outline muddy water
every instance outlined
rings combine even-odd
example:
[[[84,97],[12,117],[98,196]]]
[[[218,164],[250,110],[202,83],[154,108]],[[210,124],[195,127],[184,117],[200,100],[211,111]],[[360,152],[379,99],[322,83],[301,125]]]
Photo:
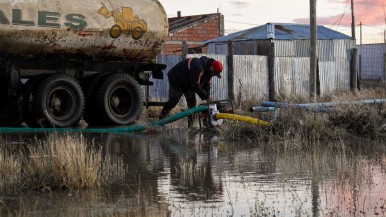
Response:
[[[367,141],[361,142],[367,144],[338,144],[332,145],[327,142],[312,151],[293,150],[289,148],[285,151],[263,144],[259,144],[245,139],[237,141],[225,141],[217,134],[202,134],[190,131],[174,131],[159,135],[144,135],[140,134],[122,135],[86,135],[107,153],[123,158],[128,170],[126,180],[102,191],[56,192],[30,192],[1,195],[1,210],[3,215],[26,216],[386,216],[386,153],[382,144],[372,144]],[[17,144],[34,137],[30,135],[3,135],[10,144]]]

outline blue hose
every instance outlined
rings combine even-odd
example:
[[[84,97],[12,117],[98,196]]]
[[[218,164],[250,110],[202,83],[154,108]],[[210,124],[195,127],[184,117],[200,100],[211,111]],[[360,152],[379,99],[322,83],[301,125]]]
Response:
[[[0,127],[0,133],[9,132],[7,133],[14,132],[24,132],[35,133],[66,132],[73,132],[96,133],[119,133],[136,132],[145,130],[149,127],[156,126],[163,126],[167,124],[189,116],[190,115],[208,110],[208,105],[200,105],[200,106],[181,112],[164,119],[155,121],[147,125],[141,125],[124,127],[108,128],[83,128],[85,129],[77,128],[32,128],[24,127],[26,128],[20,127],[16,128],[10,127]]]
[[[265,101],[261,102],[261,105],[266,107],[285,108],[310,108],[329,107],[333,107],[340,104],[364,105],[367,104],[381,104],[386,102],[386,99],[368,99],[364,100],[345,101],[339,102],[325,102],[313,103],[295,104],[287,103],[273,102]]]

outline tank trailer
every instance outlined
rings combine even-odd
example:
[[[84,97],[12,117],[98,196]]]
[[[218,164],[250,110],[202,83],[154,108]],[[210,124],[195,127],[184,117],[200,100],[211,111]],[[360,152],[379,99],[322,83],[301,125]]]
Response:
[[[158,0],[104,0],[100,1],[84,0],[76,2],[76,8],[73,1],[63,0],[52,1],[42,0],[31,1],[23,0],[0,0],[0,126],[17,126],[24,122],[30,127],[52,127],[59,128],[76,126],[82,118],[90,125],[127,125],[138,119],[145,103],[139,85],[153,85],[149,78],[162,79],[165,65],[155,63],[155,58],[161,51],[165,39],[168,33],[168,21],[165,11]]]

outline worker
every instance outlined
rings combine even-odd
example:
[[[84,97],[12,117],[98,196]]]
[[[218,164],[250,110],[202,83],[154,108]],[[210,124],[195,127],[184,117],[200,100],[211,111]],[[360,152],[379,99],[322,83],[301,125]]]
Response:
[[[169,86],[169,97],[160,114],[159,119],[164,119],[178,103],[183,94],[184,95],[189,109],[196,107],[196,93],[202,100],[206,100],[209,103],[213,101],[212,97],[210,96],[211,82],[212,77],[216,76],[221,79],[221,73],[223,70],[223,66],[221,62],[214,59],[203,56],[199,58],[189,58],[178,63],[168,72]],[[191,115],[188,120],[188,126],[190,127],[193,123],[193,118]]]

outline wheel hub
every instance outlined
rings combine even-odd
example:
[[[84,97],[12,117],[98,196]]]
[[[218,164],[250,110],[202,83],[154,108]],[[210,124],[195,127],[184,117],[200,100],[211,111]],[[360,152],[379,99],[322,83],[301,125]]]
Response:
[[[112,98],[112,102],[111,102],[114,107],[118,107],[120,105],[120,101],[119,97],[115,96],[113,97]]]
[[[61,104],[61,100],[59,98],[55,97],[52,101],[51,106],[52,104],[52,106],[55,110],[60,111]]]

